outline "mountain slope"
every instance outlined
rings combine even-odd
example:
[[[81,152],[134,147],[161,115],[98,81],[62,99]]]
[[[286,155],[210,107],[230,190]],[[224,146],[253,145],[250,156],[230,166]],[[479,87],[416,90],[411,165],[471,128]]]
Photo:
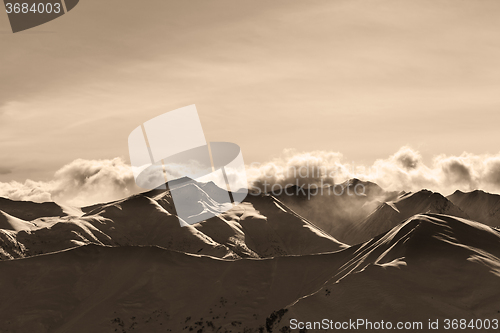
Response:
[[[364,219],[370,214],[383,202],[397,198],[397,193],[384,191],[381,187],[374,183],[357,179],[352,179],[343,183],[332,186],[326,186],[317,190],[314,187],[309,190],[295,186],[287,187],[287,193],[284,192],[276,197],[297,213],[311,221],[316,225],[340,241],[346,243],[347,241],[345,233],[349,231],[355,224]]]
[[[276,199],[270,196],[248,196],[243,203],[234,206],[226,212],[202,222],[181,228],[177,219],[171,191],[180,191],[182,195],[192,198],[198,198],[197,202],[205,207],[213,206],[213,202],[219,203],[225,198],[221,194],[222,190],[212,183],[201,184],[192,181],[179,185],[171,190],[149,192],[134,199],[143,202],[131,204],[131,198],[122,203],[114,203],[89,212],[86,216],[99,216],[115,222],[112,230],[105,226],[98,227],[116,241],[120,239],[119,227],[132,234],[128,238],[141,232],[137,228],[150,229],[151,218],[145,218],[151,209],[145,210],[145,201],[157,206],[157,210],[162,211],[164,221],[168,219],[168,223],[159,223],[152,235],[156,241],[139,240],[139,243],[120,243],[128,245],[156,245],[188,253],[210,254],[191,249],[181,248],[174,243],[178,241],[189,242],[185,231],[190,229],[193,234],[225,247],[228,251],[241,257],[270,257],[280,255],[294,255],[338,251],[346,246],[291,211]],[[193,208],[194,214],[203,208]],[[125,213],[124,206],[131,206]],[[169,243],[165,243],[164,239],[170,239]]]
[[[155,247],[107,247],[88,245],[65,251],[22,259],[0,262],[0,289],[3,301],[0,305],[0,318],[3,330],[17,332],[191,332],[289,332],[290,320],[313,321],[327,318],[338,321],[360,318],[376,321],[423,321],[448,318],[497,318],[500,310],[500,233],[482,224],[444,215],[425,214],[415,216],[386,233],[367,242],[334,253],[261,259],[222,260],[211,257],[184,254]]]
[[[43,217],[66,216],[68,215],[64,208],[57,204],[53,202],[38,203],[27,201],[16,201],[1,197],[0,198],[0,210],[10,215],[21,219],[26,221],[30,221],[39,218]]]
[[[0,229],[8,230],[13,231],[30,230],[33,226],[33,224],[29,222],[23,220],[12,216],[0,210]]]
[[[238,254],[238,244],[242,244],[260,257],[270,257],[280,255],[299,255],[337,251],[348,247],[292,211],[277,199],[271,196],[261,196],[257,197],[248,197],[245,202],[236,206],[227,212],[194,226],[199,230],[229,247]],[[221,230],[230,226],[233,232],[221,235]]]
[[[261,260],[245,259],[230,261],[185,254],[154,247],[119,247],[113,248],[88,245],[67,251],[23,259],[0,262],[0,289],[3,301],[0,306],[0,318],[3,330],[18,332],[121,332],[180,332],[197,331],[203,327],[203,332],[244,332],[256,332],[265,326],[266,318],[274,308],[282,307],[298,298],[316,291],[341,266],[345,254],[339,253],[294,257],[283,257]]]
[[[423,331],[427,331],[428,320],[440,320],[440,331],[444,331],[444,319],[466,319],[468,324],[471,319],[498,319],[500,312],[500,233],[482,224],[449,216],[432,214],[426,214],[413,217],[387,233],[359,247],[355,257],[326,284],[317,292],[299,300],[282,311],[283,316],[272,332],[292,326],[290,320],[296,318],[303,321],[320,321],[327,318],[340,322],[361,318],[374,323],[382,320],[392,322],[394,329],[397,322],[423,322]],[[477,333],[478,329],[466,329],[461,331]],[[361,326],[360,330],[372,331],[365,326]],[[319,329],[312,331],[319,332],[327,331]]]
[[[396,200],[385,202],[366,218],[352,226],[346,234],[344,239],[347,244],[357,244],[368,240],[391,229],[403,221],[416,214],[431,213],[445,214],[468,219],[468,215],[450,201],[440,194],[426,190],[422,190],[418,192],[401,194]]]
[[[447,197],[453,203],[469,215],[471,219],[478,221],[490,226],[496,227],[500,227],[500,195],[492,194],[477,190],[472,192],[466,193],[459,191],[457,191],[453,194]]]
[[[153,245],[187,253],[208,255],[220,258],[252,257],[257,258],[285,255],[296,255],[337,251],[347,247],[290,210],[276,199],[270,196],[248,197],[243,203],[234,206],[226,212],[202,222],[181,227],[172,198],[173,190],[176,194],[176,198],[198,198],[192,208],[194,215],[206,210],[217,212],[219,204],[224,204],[224,192],[213,183],[198,183],[192,180],[184,183],[176,182],[172,190],[156,190],[117,201],[84,208],[84,216],[43,217],[29,222],[33,227],[6,231],[0,229],[0,258],[5,259],[17,258],[58,251],[89,243],[116,246]]]

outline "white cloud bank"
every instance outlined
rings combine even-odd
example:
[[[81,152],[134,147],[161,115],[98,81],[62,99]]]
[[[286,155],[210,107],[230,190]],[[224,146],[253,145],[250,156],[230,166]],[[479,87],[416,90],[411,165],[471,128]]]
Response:
[[[353,178],[372,181],[389,190],[400,190],[413,191],[425,188],[447,195],[457,190],[468,191],[479,189],[491,192],[500,192],[500,153],[495,155],[476,155],[468,153],[464,153],[459,156],[451,156],[443,155],[435,156],[429,165],[425,164],[421,155],[418,151],[405,146],[388,158],[378,160],[371,166],[358,166],[344,161],[341,153],[322,151],[316,151],[304,153],[291,150],[285,150],[282,156],[268,163],[251,165],[247,172],[255,187],[263,188],[265,181],[270,186],[277,184],[284,186],[297,184],[301,185],[325,183],[336,183]]]
[[[268,190],[275,184],[284,186],[297,184],[301,185],[325,183],[338,183],[347,179],[354,178],[373,181],[388,190],[400,190],[413,191],[425,188],[447,195],[458,189],[465,191],[479,189],[496,193],[500,193],[500,153],[495,155],[477,155],[466,153],[456,156],[439,155],[434,157],[429,165],[425,164],[420,153],[409,147],[403,147],[389,158],[377,160],[372,166],[358,166],[344,161],[341,153],[326,151],[300,152],[293,150],[285,150],[281,156],[267,163],[254,163],[247,166],[247,176],[251,187],[258,187],[262,189],[265,182]],[[141,191],[135,183],[131,167],[119,158],[109,160],[76,160],[58,170],[50,182],[27,180],[23,183],[18,182],[0,183],[0,195],[14,200],[28,200],[38,202],[53,201],[78,206],[90,205],[99,202],[105,202],[119,199]]]
[[[54,179],[49,182],[39,182],[31,180],[27,180],[23,183],[18,182],[0,183],[0,196],[6,197],[15,200],[26,200],[38,202],[54,201],[77,206],[83,206],[93,204],[99,202],[105,202],[115,200],[138,192],[130,166],[126,164],[119,157],[111,160],[88,160],[78,159],[63,167],[54,174]]]

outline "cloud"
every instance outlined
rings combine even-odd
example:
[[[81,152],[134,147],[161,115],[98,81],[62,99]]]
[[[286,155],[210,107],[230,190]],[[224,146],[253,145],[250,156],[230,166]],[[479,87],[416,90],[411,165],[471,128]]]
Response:
[[[429,164],[424,163],[422,156],[419,152],[410,147],[404,146],[388,158],[376,160],[371,166],[358,166],[344,161],[341,153],[324,151],[304,152],[299,152],[292,150],[285,150],[282,156],[267,163],[261,164],[255,163],[248,168],[250,187],[256,189],[264,190],[264,185],[269,191],[276,183],[280,186],[338,183],[351,178],[358,178],[364,180],[372,181],[389,190],[398,190],[415,191],[425,188],[445,194],[449,194],[458,189],[465,191],[480,189],[491,192],[500,192],[500,153],[496,155],[477,155],[466,153],[456,156],[439,155],[434,157]]]
[[[38,202],[52,201],[79,206],[83,206],[101,202],[105,202],[119,199],[138,192],[130,166],[124,163],[122,159],[116,158],[111,160],[88,160],[78,159],[63,167],[55,173],[53,180],[46,182],[39,182],[27,180],[23,183],[18,182],[0,183],[0,196],[6,197],[15,200],[26,200]]]
[[[493,186],[500,187],[500,157],[489,158],[485,163],[486,169],[485,178],[484,176],[485,181],[493,185]]]
[[[52,201],[51,195],[48,189],[48,184],[43,182],[36,182],[31,180],[27,180],[23,183],[13,181],[9,183],[0,183],[0,196],[19,201],[26,201],[43,202]]]
[[[130,195],[137,191],[131,167],[123,162],[119,157],[111,160],[88,160],[78,159],[60,169],[55,173],[54,182],[55,186],[52,188],[51,195],[54,200],[68,202],[74,205],[84,205],[90,203],[110,201]]]
[[[397,153],[392,156],[392,160],[398,163],[403,169],[408,170],[412,170],[418,168],[422,160],[421,154],[417,152],[408,147],[402,147]]]
[[[447,195],[458,189],[464,191],[479,189],[491,192],[500,193],[500,154],[480,155],[465,153],[458,156],[437,155],[429,164],[424,163],[420,152],[405,146],[387,158],[377,160],[370,166],[357,165],[345,162],[342,153],[327,151],[300,152],[292,149],[284,150],[281,156],[266,163],[253,163],[247,166],[246,171],[250,189],[257,189],[271,191],[273,186],[286,187],[291,185],[336,184],[351,178],[357,178],[374,182],[388,190],[416,191],[425,188]],[[53,180],[46,182],[27,180],[23,183],[19,182],[0,183],[0,195],[14,200],[26,200],[38,202],[52,201],[79,206],[83,206],[120,199],[144,191],[136,186],[131,167],[119,158],[107,160],[88,160],[78,159],[64,166],[55,173]],[[228,175],[235,178],[239,175]]]
[[[439,167],[441,172],[442,172],[444,181],[449,185],[462,185],[471,187],[475,186],[478,180],[476,175],[474,175],[476,169],[470,162],[470,157],[464,157],[466,156],[458,157],[453,156],[451,157],[440,156],[442,157],[435,158],[436,165]]]
[[[269,187],[276,185],[284,187],[288,185],[296,185],[301,186],[309,184],[317,184],[321,182],[328,183],[332,183],[335,177],[342,175],[347,175],[350,173],[347,169],[346,165],[342,164],[342,154],[335,152],[320,151],[304,152],[298,152],[292,149],[286,149],[281,156],[267,163],[252,163],[247,170],[247,175],[252,187],[257,187],[264,191]]]

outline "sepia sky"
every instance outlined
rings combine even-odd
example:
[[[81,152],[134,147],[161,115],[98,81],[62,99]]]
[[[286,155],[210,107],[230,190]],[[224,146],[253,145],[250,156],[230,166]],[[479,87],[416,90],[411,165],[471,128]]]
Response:
[[[74,10],[58,19],[36,28],[12,35],[6,14],[0,14],[0,181],[47,180],[62,166],[76,159],[106,159],[121,157],[128,162],[127,136],[136,126],[155,116],[186,105],[196,104],[208,141],[228,141],[238,143],[242,148],[246,163],[267,161],[281,153],[283,149],[339,151],[350,161],[369,163],[394,153],[402,146],[415,147],[427,158],[440,154],[460,154],[465,151],[476,154],[498,153],[500,113],[500,19],[500,2],[496,0],[442,1],[379,0],[367,1],[300,0],[246,1],[225,0],[155,1],[82,0]]]

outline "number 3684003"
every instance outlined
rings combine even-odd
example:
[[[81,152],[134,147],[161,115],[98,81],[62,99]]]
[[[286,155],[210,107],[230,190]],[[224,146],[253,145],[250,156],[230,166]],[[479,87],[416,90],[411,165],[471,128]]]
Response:
[[[35,3],[30,6],[28,3],[6,3],[6,10],[8,14],[14,13],[17,14],[21,13],[25,14],[30,13],[56,13],[56,14],[61,12],[61,3]]]

